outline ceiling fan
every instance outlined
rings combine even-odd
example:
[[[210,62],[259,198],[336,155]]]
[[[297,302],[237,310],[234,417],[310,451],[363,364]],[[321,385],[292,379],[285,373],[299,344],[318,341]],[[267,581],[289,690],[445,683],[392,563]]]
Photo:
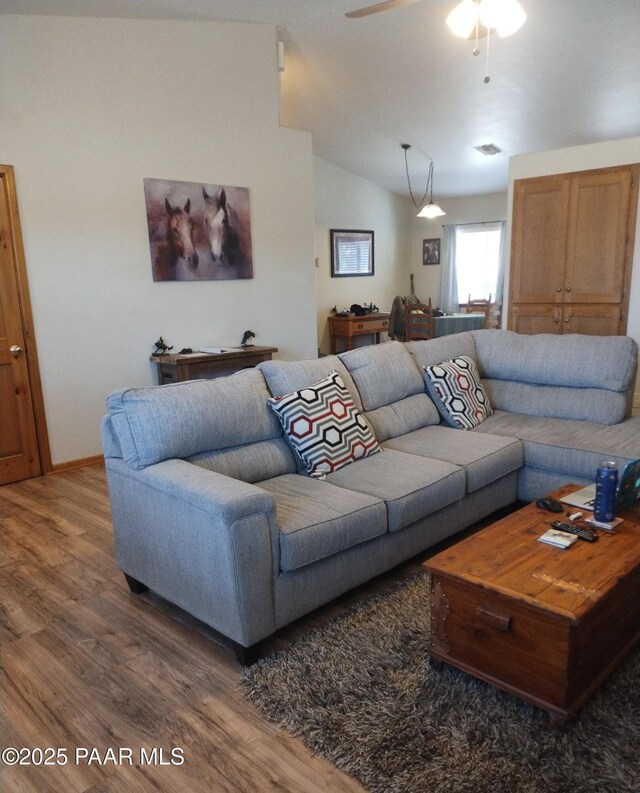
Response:
[[[381,2],[352,11],[345,13],[346,18],[358,18],[381,12],[387,10],[411,4],[418,1],[416,0],[385,0],[385,2]]]

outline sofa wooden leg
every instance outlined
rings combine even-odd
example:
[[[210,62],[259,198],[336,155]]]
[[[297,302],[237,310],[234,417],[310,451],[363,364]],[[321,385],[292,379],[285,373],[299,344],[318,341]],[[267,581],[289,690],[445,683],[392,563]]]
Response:
[[[131,592],[135,594],[142,594],[148,591],[148,587],[136,579],[124,573],[125,578]]]
[[[261,642],[258,642],[248,647],[243,646],[236,642],[232,642],[235,656],[239,663],[245,666],[251,666],[259,659],[261,647]]]

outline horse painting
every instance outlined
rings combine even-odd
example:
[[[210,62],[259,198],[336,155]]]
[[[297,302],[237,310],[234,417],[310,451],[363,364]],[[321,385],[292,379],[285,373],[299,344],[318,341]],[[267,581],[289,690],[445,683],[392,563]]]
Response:
[[[209,249],[213,262],[222,262],[231,267],[241,269],[251,265],[250,252],[247,248],[247,237],[245,229],[236,212],[229,206],[225,189],[222,186],[214,196],[208,194],[207,189],[203,185],[202,192],[205,203],[204,218],[205,229],[207,233]]]
[[[193,222],[190,212],[191,202],[188,198],[183,208],[178,206],[172,207],[167,198],[165,198],[165,207],[168,219],[168,241],[176,259],[183,258],[194,269],[198,267],[199,258],[193,241]]]
[[[152,268],[154,281],[177,281],[247,279],[253,278],[249,189],[242,187],[224,186],[201,182],[197,183],[144,178],[144,187]]]

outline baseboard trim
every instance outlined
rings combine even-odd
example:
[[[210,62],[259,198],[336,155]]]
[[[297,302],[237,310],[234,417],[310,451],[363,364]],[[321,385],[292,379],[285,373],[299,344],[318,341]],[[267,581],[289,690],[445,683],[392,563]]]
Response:
[[[104,463],[104,459],[103,455],[96,455],[94,456],[72,460],[62,463],[53,465],[52,468],[51,473],[55,474],[70,470]]]

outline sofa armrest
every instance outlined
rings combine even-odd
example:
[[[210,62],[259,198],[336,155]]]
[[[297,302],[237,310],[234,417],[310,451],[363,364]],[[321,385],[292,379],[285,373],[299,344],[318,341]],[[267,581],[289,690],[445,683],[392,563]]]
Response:
[[[183,460],[170,459],[137,471],[116,457],[106,461],[114,530],[117,563],[124,572],[240,644],[249,646],[275,631],[274,582],[279,566],[275,508],[272,496],[261,488],[199,467]]]

